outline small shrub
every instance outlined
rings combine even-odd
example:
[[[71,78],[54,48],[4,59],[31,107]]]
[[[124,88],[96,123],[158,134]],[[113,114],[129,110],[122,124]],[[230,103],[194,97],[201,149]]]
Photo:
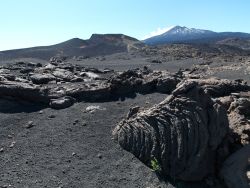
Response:
[[[157,172],[161,171],[161,167],[157,159],[155,158],[154,157],[151,161],[151,166],[152,170]]]

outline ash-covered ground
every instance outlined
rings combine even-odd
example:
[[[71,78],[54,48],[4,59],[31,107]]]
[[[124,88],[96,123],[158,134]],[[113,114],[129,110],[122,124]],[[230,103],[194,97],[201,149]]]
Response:
[[[209,175],[200,181],[191,182],[163,177],[144,164],[132,154],[122,149],[117,142],[113,139],[112,132],[118,123],[124,119],[133,107],[139,106],[141,110],[150,108],[164,100],[175,89],[177,85],[184,80],[194,79],[198,81],[206,80],[203,85],[205,89],[212,88],[212,98],[237,96],[227,103],[236,102],[236,108],[227,111],[236,122],[238,116],[232,113],[241,114],[233,110],[238,108],[237,100],[242,97],[249,101],[249,88],[245,81],[250,82],[250,57],[246,55],[236,55],[229,58],[225,55],[207,55],[194,54],[190,57],[180,50],[178,54],[170,55],[155,49],[145,49],[139,52],[121,53],[105,56],[81,58],[76,57],[63,59],[55,58],[50,61],[31,58],[22,58],[1,61],[0,75],[0,187],[10,187],[21,188],[25,187],[36,188],[44,187],[53,188],[107,188],[125,188],[143,187],[147,188],[182,187],[198,188],[203,187],[225,187],[226,183],[221,180],[217,174]],[[229,142],[230,150],[228,156],[239,148],[249,144],[249,117],[245,114],[239,118],[245,122],[242,128],[240,123],[232,134],[238,136],[236,140]],[[213,76],[224,80],[210,80]]]

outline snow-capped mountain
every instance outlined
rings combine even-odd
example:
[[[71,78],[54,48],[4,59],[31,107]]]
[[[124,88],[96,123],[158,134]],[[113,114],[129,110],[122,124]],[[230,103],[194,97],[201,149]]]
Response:
[[[164,36],[167,35],[188,35],[199,34],[214,33],[214,32],[208,30],[204,30],[200,29],[190,28],[178,26],[175,26],[173,27],[163,34]]]
[[[245,33],[223,32],[219,33],[208,30],[199,29],[183,27],[179,26],[175,26],[173,27],[172,27],[164,33],[156,36],[154,36],[144,40],[143,42],[149,45],[154,45],[170,43],[192,43],[197,42],[201,43],[202,42],[206,43],[209,42],[214,42],[225,39],[230,37],[243,38],[250,38],[250,34]]]

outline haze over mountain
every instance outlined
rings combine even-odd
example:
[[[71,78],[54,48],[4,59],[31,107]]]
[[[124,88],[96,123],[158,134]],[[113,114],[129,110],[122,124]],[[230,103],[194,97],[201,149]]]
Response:
[[[162,34],[148,38],[143,41],[144,42],[149,45],[154,45],[170,43],[206,43],[215,42],[229,38],[231,38],[250,39],[250,34],[246,33],[238,32],[215,32],[213,31],[200,29],[190,28],[183,26],[176,26],[169,29],[169,30]]]
[[[4,51],[0,52],[0,60],[5,60],[17,58],[37,58],[47,60],[51,57],[56,56],[96,56],[114,54],[112,53],[127,52],[132,49],[136,49],[144,44],[137,39],[121,34],[93,34],[90,39],[86,40],[75,38],[66,41],[61,43],[49,46],[34,47],[30,48],[12,50]]]

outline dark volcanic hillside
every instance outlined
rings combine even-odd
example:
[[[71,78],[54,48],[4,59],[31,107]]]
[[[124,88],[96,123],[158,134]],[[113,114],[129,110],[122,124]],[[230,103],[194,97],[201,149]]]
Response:
[[[144,45],[141,42],[134,38],[121,34],[93,34],[90,39],[84,40],[77,38],[72,39],[55,45],[29,48],[5,51],[0,52],[0,60],[6,60],[18,58],[35,58],[47,60],[53,56],[71,56],[69,57],[78,56],[94,56],[107,55],[120,52],[127,52],[133,49],[137,49],[139,47]]]
[[[231,46],[237,47],[245,50],[250,50],[250,39],[233,38],[232,38],[228,38],[217,42],[217,44],[219,44]]]

